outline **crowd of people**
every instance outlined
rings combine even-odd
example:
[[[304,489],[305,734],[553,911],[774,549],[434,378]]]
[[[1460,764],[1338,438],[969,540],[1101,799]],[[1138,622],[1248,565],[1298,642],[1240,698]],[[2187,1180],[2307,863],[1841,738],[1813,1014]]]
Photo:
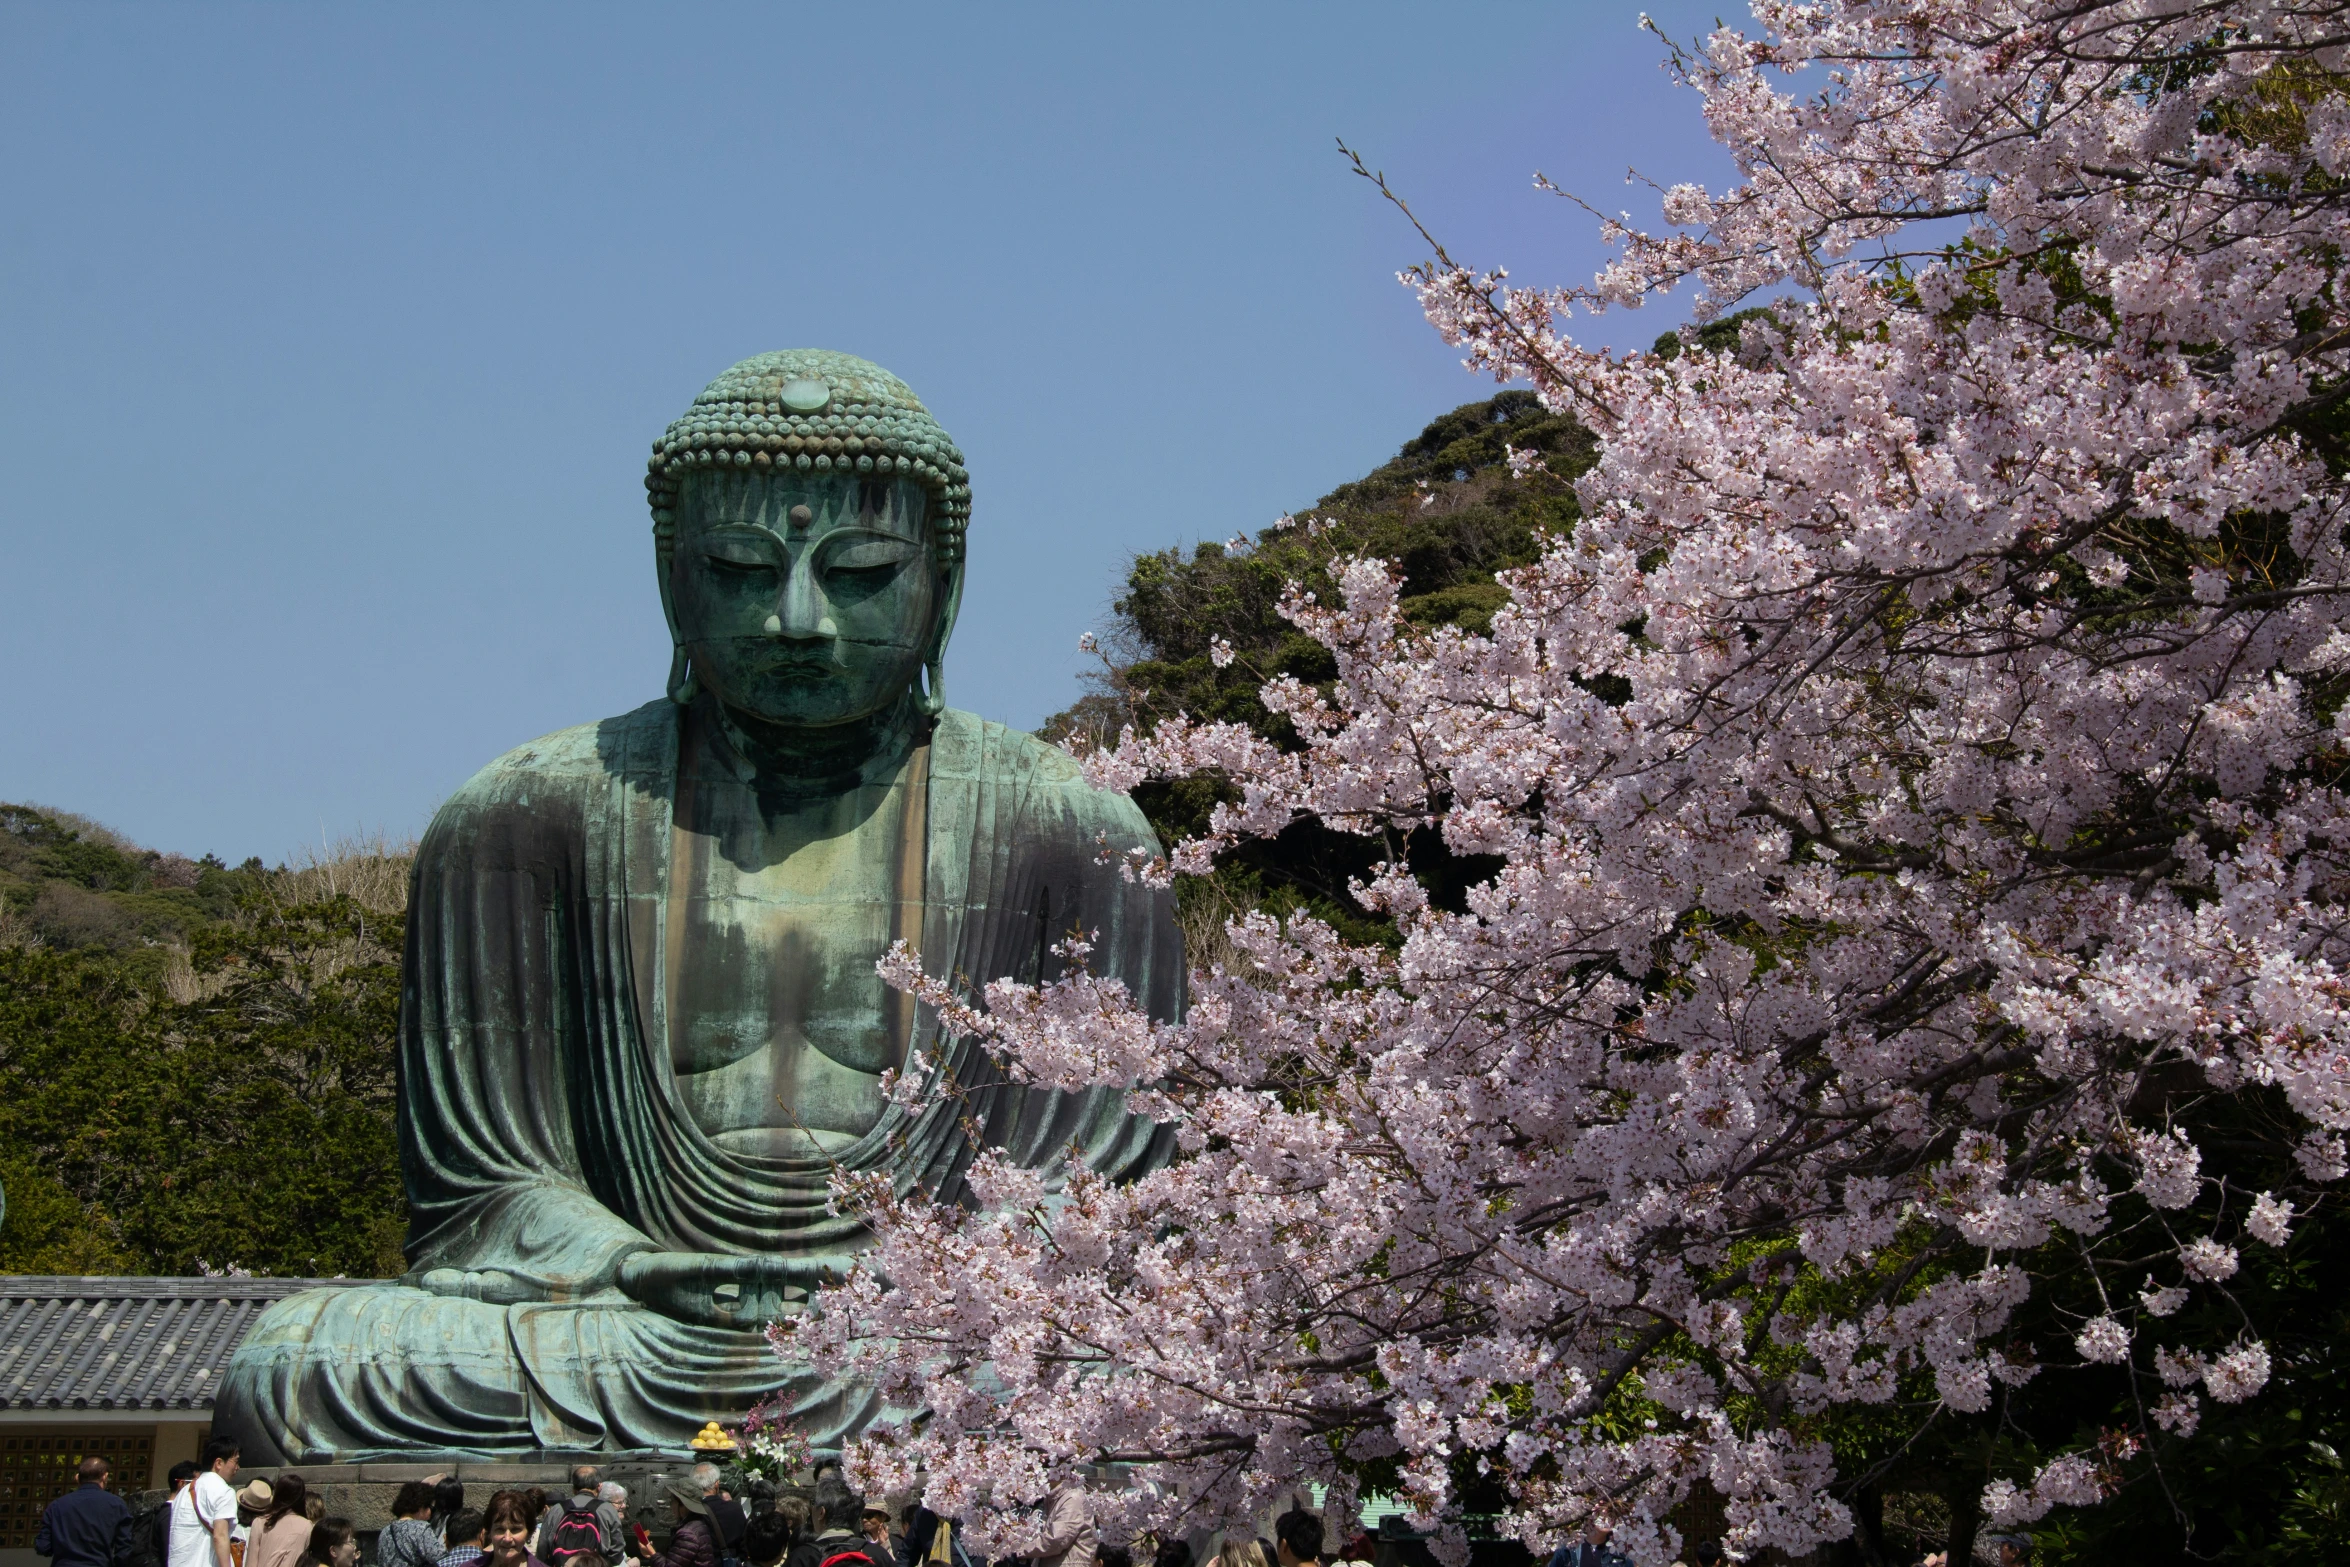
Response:
[[[880,1500],[859,1498],[836,1463],[819,1467],[810,1495],[781,1494],[763,1484],[738,1499],[715,1464],[704,1462],[662,1489],[670,1532],[661,1549],[643,1523],[629,1518],[629,1492],[588,1465],[572,1469],[569,1491],[554,1497],[539,1489],[499,1489],[473,1508],[460,1481],[442,1476],[402,1484],[376,1542],[375,1567],[1135,1567],[1139,1557],[1154,1567],[1369,1567],[1375,1542],[1360,1534],[1327,1559],[1323,1520],[1301,1507],[1282,1514],[1270,1540],[1224,1536],[1203,1559],[1181,1538],[1107,1547],[1100,1541],[1084,1487],[1065,1484],[1040,1504],[1045,1536],[1033,1556],[988,1562],[969,1551],[953,1521],[916,1506],[901,1520]],[[361,1540],[350,1519],[332,1516],[298,1472],[236,1486],[241,1454],[233,1438],[209,1440],[201,1461],[173,1466],[165,1504],[138,1518],[112,1490],[107,1459],[83,1459],[76,1489],[48,1504],[33,1546],[56,1567],[361,1567]],[[1630,1567],[1604,1524],[1594,1523],[1553,1553],[1546,1567]],[[2029,1539],[1996,1535],[1988,1540],[2002,1567],[2025,1567]],[[1686,1552],[1684,1567],[1722,1567],[1727,1558],[1719,1541],[1697,1541]],[[1941,1557],[1929,1556],[1923,1567],[1945,1567]]]
[[[133,1515],[124,1499],[111,1490],[111,1466],[103,1456],[84,1457],[77,1468],[77,1488],[47,1505],[35,1534],[34,1549],[58,1567],[360,1567],[360,1541],[349,1520],[325,1517],[323,1499],[310,1493],[300,1476],[291,1474],[235,1487],[241,1456],[235,1441],[216,1437],[207,1443],[201,1463],[191,1460],[174,1465],[166,1477],[166,1501],[143,1515]]]

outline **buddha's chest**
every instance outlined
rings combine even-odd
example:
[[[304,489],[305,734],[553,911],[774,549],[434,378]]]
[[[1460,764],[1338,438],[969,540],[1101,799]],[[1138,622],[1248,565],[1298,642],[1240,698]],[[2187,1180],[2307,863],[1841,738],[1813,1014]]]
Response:
[[[874,967],[894,939],[915,937],[920,915],[920,852],[908,844],[902,790],[880,787],[780,816],[728,798],[705,799],[673,835],[667,950],[668,1043],[672,1069],[688,1109],[707,1133],[765,1149],[764,1132],[800,1127],[824,1141],[859,1134],[879,1115],[878,1074],[902,1060],[908,1005],[879,979]]]

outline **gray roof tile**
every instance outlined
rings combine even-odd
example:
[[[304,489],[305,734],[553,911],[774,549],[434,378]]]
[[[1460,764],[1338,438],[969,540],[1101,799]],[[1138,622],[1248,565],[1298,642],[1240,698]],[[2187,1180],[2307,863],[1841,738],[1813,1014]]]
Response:
[[[344,1282],[307,1279],[219,1277],[18,1277],[0,1277],[0,1409],[208,1410],[228,1358],[268,1304],[301,1290]]]

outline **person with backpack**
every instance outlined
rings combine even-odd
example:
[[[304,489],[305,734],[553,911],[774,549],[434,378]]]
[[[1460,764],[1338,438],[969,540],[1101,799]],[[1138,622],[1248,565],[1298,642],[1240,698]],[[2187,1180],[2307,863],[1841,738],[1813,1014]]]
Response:
[[[536,1555],[550,1567],[570,1567],[571,1560],[583,1552],[591,1552],[611,1562],[623,1559],[626,1537],[620,1511],[626,1495],[624,1488],[609,1484],[599,1486],[595,1468],[583,1465],[572,1470],[573,1493],[557,1507],[549,1509],[539,1531]]]
[[[111,1465],[103,1456],[85,1456],[77,1467],[78,1488],[50,1502],[42,1512],[32,1545],[34,1552],[51,1558],[53,1567],[111,1567],[128,1556],[131,1546],[131,1523],[128,1505],[110,1489]]]
[[[180,1460],[167,1471],[163,1501],[137,1513],[132,1521],[125,1567],[167,1567],[172,1506],[182,1489],[194,1479],[200,1468],[193,1460]]]

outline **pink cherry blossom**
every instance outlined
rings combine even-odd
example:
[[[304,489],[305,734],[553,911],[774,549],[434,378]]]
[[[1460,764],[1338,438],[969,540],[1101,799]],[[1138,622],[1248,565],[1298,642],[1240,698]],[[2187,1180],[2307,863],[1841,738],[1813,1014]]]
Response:
[[[2295,1209],[2292,1201],[2280,1199],[2268,1192],[2262,1192],[2256,1198],[2251,1212],[2245,1222],[2245,1229],[2257,1239],[2270,1246],[2283,1246],[2289,1240],[2291,1223]]]
[[[2255,1342],[2239,1346],[2216,1357],[2204,1371],[2204,1383],[2212,1397],[2221,1402],[2234,1403],[2249,1399],[2265,1385],[2270,1373],[2270,1359],[2264,1346]]]
[[[2349,372],[2350,103],[2305,85],[2350,69],[2338,9],[2249,0],[1757,0],[1752,31],[1724,27],[1673,58],[1740,172],[1729,189],[1670,188],[1661,233],[1605,218],[1619,258],[1587,286],[1540,290],[1439,258],[1410,278],[1429,320],[1480,371],[1523,381],[1598,437],[1575,526],[1515,573],[1487,634],[1412,626],[1387,562],[1335,561],[1332,598],[1292,591],[1284,612],[1336,661],[1327,686],[1275,678],[1260,693],[1295,741],[1177,719],[1085,758],[1099,785],[1204,777],[1222,789],[1205,833],[1123,869],[1162,882],[1309,819],[1396,853],[1418,831],[1494,868],[1453,907],[1392,861],[1352,889],[1397,939],[1356,941],[1307,914],[1237,916],[1178,1022],[1152,1018],[1080,960],[1055,984],[970,986],[899,952],[883,970],[1027,1083],[1116,1087],[1173,1133],[1174,1161],[1125,1185],[1024,1150],[972,1156],[967,1206],[868,1177],[834,1187],[876,1242],[848,1277],[774,1332],[782,1353],[871,1381],[895,1410],[850,1455],[866,1487],[920,1485],[992,1555],[1036,1546],[1019,1504],[1082,1466],[1114,1460],[1133,1483],[1103,1498],[1103,1532],[1243,1519],[1298,1482],[1323,1483],[1340,1527],[1375,1471],[1459,1561],[1458,1474],[1498,1478],[1508,1531],[1540,1546],[1597,1513],[1644,1567],[1680,1550],[1671,1510],[1702,1481],[1725,1498],[1731,1548],[1803,1554],[1851,1528],[1816,1414],[1920,1393],[1963,1417],[2079,1356],[2138,1382],[2153,1426],[1994,1480],[1985,1510],[2015,1521],[2097,1501],[2150,1437],[2193,1434],[2197,1384],[2224,1403],[2256,1396],[2271,1368],[2256,1340],[2195,1340],[2167,1256],[2198,1292],[2225,1294],[2244,1233],[2271,1245],[2350,1160],[2350,799],[2332,784],[2350,740],[2345,491],[2301,434]],[[2193,1105],[2256,1088],[2289,1120],[2272,1162],[2308,1182],[2240,1202],[2199,1143]],[[1688,285],[1700,320],[1767,303],[1729,341],[1664,357],[1584,346],[1581,321]],[[2034,1337],[2036,1270],[2062,1270],[2108,1303],[2086,1325]],[[940,1060],[915,1060],[890,1086],[909,1105],[957,1093]]]

